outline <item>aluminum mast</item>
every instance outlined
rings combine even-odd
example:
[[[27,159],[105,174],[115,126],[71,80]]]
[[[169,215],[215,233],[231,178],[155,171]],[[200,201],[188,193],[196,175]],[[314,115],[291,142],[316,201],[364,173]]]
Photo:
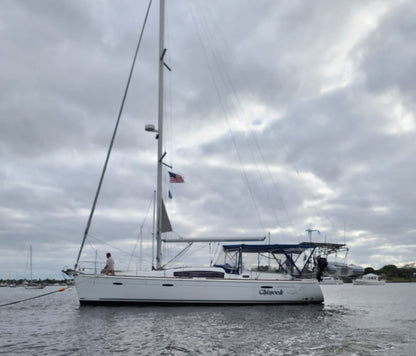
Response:
[[[163,79],[164,62],[163,58],[165,53],[164,42],[165,0],[160,0],[159,47],[159,87],[158,110],[158,151],[157,158],[158,156],[157,173],[157,206],[156,229],[156,269],[161,269],[161,260],[162,252],[161,247],[162,213],[162,160],[164,155],[163,152]]]

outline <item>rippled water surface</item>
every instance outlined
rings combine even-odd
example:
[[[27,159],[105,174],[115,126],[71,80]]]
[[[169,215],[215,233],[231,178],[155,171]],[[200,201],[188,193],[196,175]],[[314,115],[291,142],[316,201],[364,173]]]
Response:
[[[203,306],[158,307],[152,306],[136,307],[80,307],[74,289],[48,295],[28,301],[0,308],[0,354],[11,355],[235,355],[415,355],[416,345],[416,283],[410,284],[387,284],[383,286],[356,286],[349,284],[338,286],[322,286],[326,301],[323,305],[275,306]],[[54,291],[60,287],[51,287],[41,290],[27,290],[19,288],[0,288],[0,304],[11,302]]]

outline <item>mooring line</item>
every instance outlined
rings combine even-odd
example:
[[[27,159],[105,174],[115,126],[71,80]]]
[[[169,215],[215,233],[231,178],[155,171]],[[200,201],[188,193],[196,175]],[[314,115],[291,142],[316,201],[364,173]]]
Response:
[[[69,288],[67,287],[65,288],[61,288],[58,290],[57,290],[40,295],[29,298],[28,298],[21,300],[8,303],[2,304],[0,304],[0,307],[2,307],[10,305],[15,304],[26,301],[38,298],[49,295],[54,293],[61,292]]]

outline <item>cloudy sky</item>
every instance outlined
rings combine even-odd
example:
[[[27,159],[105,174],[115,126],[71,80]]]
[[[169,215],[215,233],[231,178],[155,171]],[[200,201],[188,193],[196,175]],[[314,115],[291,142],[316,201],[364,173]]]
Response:
[[[169,237],[197,237],[262,236],[269,233],[272,243],[295,243],[307,240],[306,228],[316,229],[314,240],[349,244],[348,262],[378,268],[386,264],[400,265],[416,261],[415,183],[416,179],[415,103],[416,95],[416,3],[411,1],[276,1],[268,0],[168,1],[166,25],[166,61],[173,71],[165,71],[165,162],[185,178],[185,184],[169,184],[166,171],[164,196],[174,231]],[[0,1],[0,39],[3,51],[0,60],[0,212],[0,278],[27,278],[30,244],[33,248],[33,276],[62,278],[61,269],[75,262],[120,106],[148,2],[128,0],[108,1],[67,0],[11,1]],[[105,252],[112,251],[118,268],[150,268],[153,191],[155,187],[157,142],[153,134],[144,131],[145,124],[157,124],[157,61],[158,1],[152,5],[116,140],[82,260],[103,262]],[[216,247],[198,244],[188,258],[208,263]],[[177,252],[172,246],[163,254],[167,259]],[[166,198],[169,189],[174,199]]]

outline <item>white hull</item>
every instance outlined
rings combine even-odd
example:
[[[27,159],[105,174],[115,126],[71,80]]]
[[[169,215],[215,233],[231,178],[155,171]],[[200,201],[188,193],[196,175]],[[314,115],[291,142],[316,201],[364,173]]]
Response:
[[[322,303],[324,299],[319,283],[315,280],[301,280],[243,279],[238,277],[234,278],[189,278],[142,276],[109,276],[80,274],[74,277],[80,304],[125,304],[129,303],[186,304],[295,304]]]
[[[383,285],[385,284],[385,280],[381,280],[376,274],[369,273],[371,274],[367,274],[358,279],[353,280],[353,284],[356,285]]]
[[[323,277],[322,281],[319,283],[322,285],[341,285],[345,283],[341,280],[336,278],[330,277]]]

